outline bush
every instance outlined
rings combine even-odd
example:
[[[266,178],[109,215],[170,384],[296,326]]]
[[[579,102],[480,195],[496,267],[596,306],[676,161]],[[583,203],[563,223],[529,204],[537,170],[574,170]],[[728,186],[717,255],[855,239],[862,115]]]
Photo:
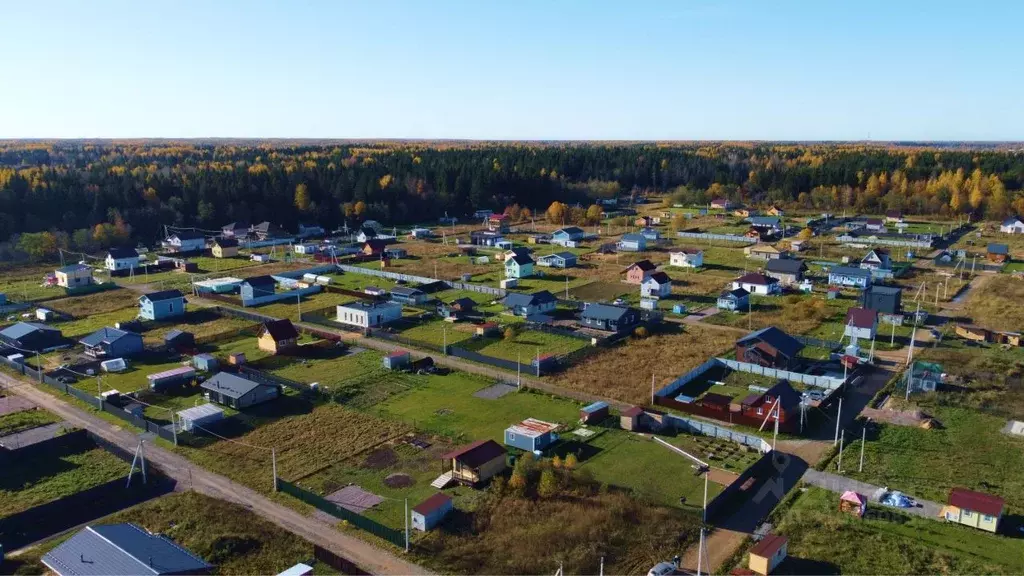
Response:
[[[511,340],[515,338],[517,334],[516,328],[509,326],[511,327],[506,328],[503,335],[505,340]]]
[[[542,498],[551,498],[555,496],[559,493],[559,487],[558,480],[552,469],[548,468],[541,473],[538,489],[538,495]]]
[[[507,486],[517,494],[521,496],[525,492],[527,485],[527,479],[525,475],[515,470],[511,476]]]
[[[649,330],[645,327],[641,326],[636,328],[633,333],[634,337],[641,339],[646,339],[649,335]]]
[[[557,455],[555,455],[552,459],[551,464],[553,468],[558,469],[562,468],[563,464],[562,459]]]
[[[574,469],[578,464],[578,460],[575,454],[569,453],[566,458],[563,465],[565,469],[570,470]]]

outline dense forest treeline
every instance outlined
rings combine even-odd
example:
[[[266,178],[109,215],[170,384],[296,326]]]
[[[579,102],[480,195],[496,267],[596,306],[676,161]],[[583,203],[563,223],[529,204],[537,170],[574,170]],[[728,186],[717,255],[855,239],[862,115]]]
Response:
[[[84,251],[114,244],[159,239],[164,225],[215,229],[230,221],[270,221],[293,231],[301,221],[332,228],[366,217],[397,224],[432,220],[446,213],[461,217],[477,208],[501,209],[513,203],[542,213],[554,201],[587,206],[596,199],[635,191],[671,193],[678,202],[703,203],[720,194],[750,204],[769,203],[834,211],[846,209],[875,212],[899,208],[911,214],[971,215],[998,219],[1012,212],[1024,212],[1024,154],[1010,150],[815,144],[701,144],[357,143],[306,145],[165,142],[61,142],[0,142],[0,239],[10,238],[14,247],[24,233],[50,232],[55,243]]]

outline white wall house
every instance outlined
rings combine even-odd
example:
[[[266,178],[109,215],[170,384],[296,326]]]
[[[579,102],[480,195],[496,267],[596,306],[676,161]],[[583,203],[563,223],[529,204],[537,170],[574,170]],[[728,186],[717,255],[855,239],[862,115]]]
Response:
[[[391,302],[370,302],[359,301],[336,306],[336,320],[343,324],[365,328],[379,326],[398,319],[402,318],[402,305]]]
[[[741,288],[752,294],[761,295],[771,295],[781,293],[781,287],[778,279],[757,273],[749,273],[733,281],[732,288],[735,289]]]
[[[689,249],[670,253],[670,265],[678,267],[700,268],[703,264],[703,251],[695,249]]]
[[[111,249],[108,253],[105,262],[106,269],[111,270],[121,270],[139,267],[140,258],[136,250],[132,249]]]
[[[1010,217],[1003,221],[1000,227],[1000,232],[1011,234],[1024,234],[1024,222],[1018,217]]]
[[[661,298],[671,295],[671,280],[665,272],[656,272],[645,279],[641,285],[641,296],[645,298]]]

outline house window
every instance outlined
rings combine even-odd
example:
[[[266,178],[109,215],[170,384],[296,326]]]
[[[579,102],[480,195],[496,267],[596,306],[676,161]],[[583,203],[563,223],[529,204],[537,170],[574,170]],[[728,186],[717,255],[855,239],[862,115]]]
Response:
[[[762,415],[763,409],[760,407],[757,408],[757,413],[758,415]]]
[[[982,515],[982,520],[985,522],[992,522],[994,519],[994,517],[986,514],[987,515]]]
[[[962,517],[966,519],[967,518],[972,518],[973,516],[973,512],[969,510],[963,510],[962,513]]]

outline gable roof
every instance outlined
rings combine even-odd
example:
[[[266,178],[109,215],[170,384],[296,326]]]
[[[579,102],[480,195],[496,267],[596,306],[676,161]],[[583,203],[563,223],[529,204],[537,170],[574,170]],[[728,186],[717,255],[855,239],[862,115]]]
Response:
[[[637,242],[646,243],[646,237],[641,234],[637,233],[628,233],[621,237],[620,241],[627,242]]]
[[[157,302],[174,299],[185,298],[182,292],[176,289],[171,290],[167,290],[148,293],[143,295],[140,299],[147,299],[151,302]]]
[[[744,275],[734,280],[734,282],[758,285],[764,285],[777,284],[779,280],[760,273],[752,272]]]
[[[788,541],[787,537],[777,534],[768,534],[761,539],[755,546],[750,549],[750,554],[766,558],[772,558]]]
[[[268,321],[262,325],[261,334],[268,333],[276,341],[292,339],[298,338],[299,334],[290,320],[286,319],[278,319],[280,320]]]
[[[202,383],[201,388],[215,392],[231,398],[239,398],[261,386],[261,384],[233,374],[225,372],[220,372]]]
[[[629,311],[628,307],[617,306],[600,303],[588,304],[581,314],[581,318],[589,318],[601,320],[617,320],[621,318]]]
[[[838,266],[831,269],[829,273],[831,275],[835,274],[836,275],[846,276],[858,278],[870,278],[871,274],[870,270],[859,268],[844,266]]]
[[[373,251],[381,251],[385,249],[387,245],[384,240],[374,239],[369,239],[363,244],[363,248],[369,247]]]
[[[180,240],[186,240],[205,239],[204,235],[198,232],[190,230],[176,232],[170,235],[169,238],[177,238]]]
[[[948,503],[961,509],[965,509],[991,516],[999,516],[1002,512],[1004,504],[1004,500],[1000,497],[970,490],[963,488],[953,488],[950,492]]]
[[[201,558],[163,536],[151,534],[135,524],[123,523],[87,527],[44,555],[42,562],[53,571],[64,576],[103,574],[110,576],[156,575],[207,572],[214,568]]]
[[[553,294],[546,290],[531,294],[513,293],[508,293],[502,300],[502,304],[508,307],[537,305],[556,301],[557,300]]]
[[[451,497],[443,493],[437,492],[412,508],[412,511],[424,515],[429,514],[447,505],[452,501]]]
[[[247,284],[253,287],[273,285],[277,284],[272,276],[266,275],[250,277],[243,280],[241,284]]]
[[[621,412],[621,416],[623,416],[632,418],[640,415],[645,411],[641,407],[635,406],[631,406],[631,407]]]
[[[558,258],[564,260],[572,260],[577,258],[575,254],[570,252],[564,251],[562,252],[558,252],[551,254],[546,255],[541,257],[541,259],[545,259]]]
[[[553,236],[555,234],[563,233],[569,235],[583,235],[585,231],[578,227],[573,226],[571,227],[561,228],[553,232]]]
[[[651,281],[652,280],[661,285],[667,284],[671,284],[671,279],[664,271],[659,271],[654,273],[649,277],[647,281]]]
[[[141,339],[141,335],[111,327],[104,327],[94,332],[79,340],[80,343],[86,346],[93,347],[105,343],[109,344],[126,337],[133,336]]]
[[[133,248],[111,248],[108,252],[109,256],[116,260],[132,258],[137,258],[139,255],[137,251]]]
[[[872,328],[875,324],[877,316],[877,311],[865,308],[854,307],[848,309],[845,322],[846,325],[851,325],[857,328]]]
[[[463,310],[471,309],[475,307],[475,301],[467,297],[462,297],[454,300],[447,304],[450,307],[457,307]]]
[[[17,340],[31,333],[42,331],[55,332],[60,334],[60,330],[43,324],[23,322],[19,322],[0,331],[0,336],[13,340]]]
[[[750,293],[746,290],[742,288],[737,288],[732,290],[726,290],[721,293],[719,297],[722,298],[727,298],[731,297],[733,298],[740,299],[749,296]]]
[[[704,252],[697,248],[687,247],[683,247],[671,253],[675,254],[694,255],[701,254]]]
[[[999,243],[991,243],[987,245],[987,250],[989,254],[1005,255],[1009,255],[1009,250],[1008,245]]]
[[[890,210],[885,212],[885,216],[887,217],[898,218],[902,217],[903,214],[901,210]]]
[[[807,269],[806,265],[802,260],[785,258],[781,258],[771,260],[767,263],[766,270],[772,272],[787,274],[797,274]]]
[[[791,358],[795,356],[804,348],[804,345],[781,329],[771,326],[750,333],[736,341],[736,345],[745,345],[759,341],[767,343],[780,352]]]
[[[756,252],[774,254],[781,254],[782,250],[773,245],[769,244],[763,244],[750,247],[750,252]]]
[[[750,216],[748,219],[752,226],[770,226],[777,227],[780,225],[781,221],[779,217],[771,216]]]
[[[625,273],[634,268],[638,268],[644,272],[648,272],[656,270],[657,266],[648,260],[646,259],[639,261],[635,262],[626,267],[621,273]]]
[[[238,247],[239,243],[237,239],[231,238],[216,238],[213,243],[216,246],[223,248]]]
[[[476,468],[500,456],[504,456],[506,452],[505,448],[493,440],[479,440],[443,455],[442,460],[449,460],[454,459],[471,468]]]
[[[1011,216],[1004,220],[1001,224],[1001,226],[1014,226],[1018,224],[1024,223],[1024,220],[1017,216]]]
[[[399,286],[395,286],[391,291],[391,295],[396,295],[410,297],[412,296],[425,294],[417,288]]]
[[[509,257],[505,260],[507,266],[509,262],[515,262],[516,264],[521,266],[534,263],[534,260],[528,255],[520,255],[516,254]]]

